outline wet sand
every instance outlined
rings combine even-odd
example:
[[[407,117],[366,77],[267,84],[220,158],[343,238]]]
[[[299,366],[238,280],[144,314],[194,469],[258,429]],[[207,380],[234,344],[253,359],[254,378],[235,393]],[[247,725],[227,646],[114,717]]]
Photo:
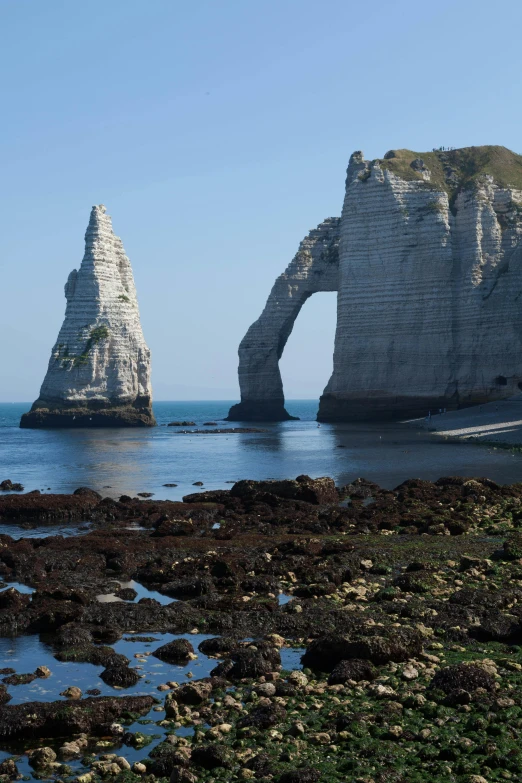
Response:
[[[443,414],[432,415],[431,419],[428,423],[423,419],[414,420],[408,423],[423,427],[427,430],[441,436],[476,442],[500,443],[515,446],[522,446],[522,396],[507,400],[489,403]]]

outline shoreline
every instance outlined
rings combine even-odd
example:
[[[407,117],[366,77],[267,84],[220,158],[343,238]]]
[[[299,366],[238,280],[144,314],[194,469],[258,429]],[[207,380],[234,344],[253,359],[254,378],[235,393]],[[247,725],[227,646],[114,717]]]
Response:
[[[0,496],[0,517],[49,524],[91,518],[93,526],[82,536],[14,539],[4,533],[0,553],[0,639],[6,676],[0,685],[0,774],[62,780],[71,783],[166,783],[262,780],[268,783],[345,783],[348,779],[398,783],[404,779],[475,783],[499,781],[497,759],[508,759],[514,783],[522,776],[522,755],[510,755],[522,718],[522,610],[519,603],[522,555],[522,485],[502,486],[491,480],[447,477],[434,482],[411,478],[390,491],[362,478],[342,486],[327,478],[301,477],[276,481],[239,481],[229,489],[189,494],[182,503],[121,497],[115,502],[85,488],[70,494]],[[384,759],[386,776],[375,775],[375,757]]]
[[[439,437],[456,441],[494,446],[498,448],[511,448],[522,447],[522,394],[519,398],[512,398],[454,411],[432,415],[429,423],[424,419],[417,419],[409,420],[403,423],[431,433]]]

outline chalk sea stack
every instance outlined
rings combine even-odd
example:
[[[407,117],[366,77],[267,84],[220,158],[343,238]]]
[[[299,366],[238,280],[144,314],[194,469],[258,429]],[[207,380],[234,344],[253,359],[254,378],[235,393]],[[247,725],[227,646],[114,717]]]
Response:
[[[276,282],[261,316],[249,329],[239,348],[239,378],[242,401],[228,413],[231,420],[284,420],[287,416],[278,362],[301,306],[313,292],[337,289],[337,319],[333,373],[320,400],[319,421],[341,421],[417,417],[442,408],[452,409],[503,399],[521,392],[522,384],[522,157],[498,145],[418,153],[407,150],[391,150],[382,159],[367,161],[359,151],[350,156],[341,218],[329,218],[307,236],[286,272]]]
[[[71,272],[65,286],[66,314],[49,362],[48,369],[38,397],[29,412],[22,416],[20,426],[25,428],[80,427],[142,427],[156,425],[151,406],[150,353],[143,336],[132,270],[120,239],[113,234],[111,219],[103,205],[93,206],[85,238],[85,252],[80,268]]]

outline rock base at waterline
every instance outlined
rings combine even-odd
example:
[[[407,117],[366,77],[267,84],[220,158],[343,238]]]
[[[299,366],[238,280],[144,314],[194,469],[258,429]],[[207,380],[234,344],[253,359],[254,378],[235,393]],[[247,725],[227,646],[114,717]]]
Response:
[[[324,394],[320,398],[317,420],[321,422],[389,421],[419,418],[428,415],[429,411],[433,414],[438,413],[439,409],[450,411],[486,403],[489,399],[486,395],[482,398],[476,397],[463,400],[456,397],[410,397],[406,396],[384,397],[373,396],[350,398],[340,398],[330,394]]]
[[[22,415],[20,423],[20,428],[97,428],[102,427],[106,428],[127,427],[151,427],[157,425],[150,406],[137,407],[133,405],[123,406],[115,406],[102,408],[89,405],[84,406],[63,408],[35,407],[29,412]]]
[[[232,406],[226,419],[228,421],[278,421],[299,420],[299,417],[292,416],[286,410],[284,406],[284,401],[277,400],[273,401],[261,400],[263,401],[243,401]]]

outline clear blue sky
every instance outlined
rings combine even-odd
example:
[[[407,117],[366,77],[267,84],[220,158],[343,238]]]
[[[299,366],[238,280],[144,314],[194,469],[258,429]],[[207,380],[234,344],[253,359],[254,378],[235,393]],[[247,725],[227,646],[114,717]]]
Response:
[[[390,148],[406,147],[420,151],[443,145],[502,144],[521,153],[522,4],[516,0],[495,4],[481,0],[414,2],[407,0],[190,0],[0,0],[0,39],[2,175],[0,194],[0,326],[2,338],[0,401],[35,400],[65,310],[63,286],[71,269],[79,265],[83,252],[83,236],[92,204],[105,203],[133,265],[146,340],[152,350],[154,391],[157,399],[236,398],[237,346],[248,326],[259,314],[276,276],[283,271],[306,232],[327,216],[340,215],[346,165],[351,151],[362,148],[367,158],[380,157]],[[318,396],[330,374],[335,320],[335,294],[321,294],[308,300],[281,361],[287,397]]]

